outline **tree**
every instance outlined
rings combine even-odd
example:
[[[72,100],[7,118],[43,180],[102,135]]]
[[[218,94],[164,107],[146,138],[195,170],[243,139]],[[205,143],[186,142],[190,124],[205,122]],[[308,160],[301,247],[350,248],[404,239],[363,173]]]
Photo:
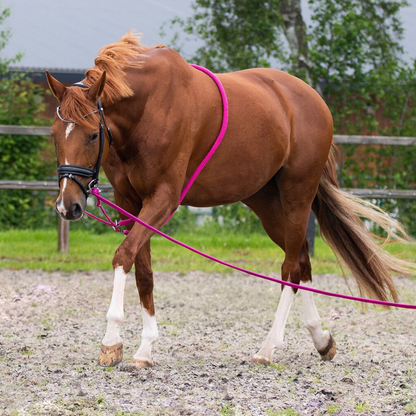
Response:
[[[194,15],[186,20],[177,17],[172,20],[172,26],[179,26],[186,34],[203,41],[203,46],[196,51],[193,61],[217,71],[236,70],[259,66],[270,66],[270,60],[274,59],[285,60],[284,52],[279,28],[283,22],[278,10],[279,0],[272,0],[268,2],[263,2],[247,0],[196,0],[193,4]],[[175,48],[180,49],[179,43],[181,35],[177,34],[172,43]]]
[[[279,11],[282,17],[282,28],[289,46],[291,54],[291,71],[293,74],[302,78],[312,86],[312,80],[310,74],[311,64],[309,57],[308,37],[307,36],[306,25],[302,16],[301,1],[299,0],[279,0]]]
[[[19,62],[22,54],[18,54],[14,58],[8,59],[0,57],[0,124],[13,125],[31,125],[38,124],[44,121],[40,115],[44,109],[43,98],[43,91],[29,80],[22,74],[10,71],[10,65]],[[48,167],[41,155],[46,141],[43,137],[24,136],[0,135],[0,179],[5,180],[44,180]],[[21,227],[25,228],[42,224],[46,213],[44,206],[44,193],[35,194],[29,191],[13,190],[0,190],[0,222],[2,229],[14,227]],[[7,8],[0,12],[0,55],[11,36],[10,30],[5,27],[5,23],[11,11]]]
[[[408,4],[406,0],[310,0],[313,23],[309,36],[312,80],[314,84],[321,83],[323,96],[333,112],[335,128],[342,133],[373,132],[379,127],[373,115],[386,95],[386,85],[396,83],[396,79],[402,65],[401,56],[403,50],[401,44],[403,29],[398,16],[400,8]]]

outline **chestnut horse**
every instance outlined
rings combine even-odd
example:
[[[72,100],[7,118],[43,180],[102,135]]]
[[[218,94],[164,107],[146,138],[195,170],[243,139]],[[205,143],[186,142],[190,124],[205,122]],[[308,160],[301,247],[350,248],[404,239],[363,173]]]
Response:
[[[219,148],[186,195],[183,204],[199,207],[214,206],[242,201],[259,217],[267,234],[286,253],[281,269],[282,280],[309,285],[312,279],[306,235],[310,209],[314,211],[325,239],[352,272],[362,293],[383,300],[398,297],[390,273],[408,273],[408,264],[388,254],[380,248],[359,218],[366,217],[389,229],[403,231],[398,224],[371,205],[340,191],[336,182],[335,160],[331,151],[333,131],[332,117],[325,103],[315,91],[300,79],[275,69],[252,69],[218,75],[230,103],[228,129]],[[101,49],[93,67],[82,82],[67,87],[47,73],[50,89],[60,104],[51,132],[55,141],[60,177],[60,192],[56,203],[57,211],[65,220],[78,220],[84,215],[90,178],[98,173],[100,161],[113,187],[116,203],[152,226],[159,229],[178,206],[182,189],[215,141],[222,122],[222,102],[217,86],[209,76],[192,67],[175,51],[165,46],[143,47],[135,34],[129,32],[117,42]],[[153,279],[150,250],[151,231],[136,223],[114,254],[114,286],[99,361],[101,365],[116,365],[122,358],[122,341],[119,328],[124,316],[123,301],[126,277],[134,263],[136,281],[142,307],[143,328],[141,344],[132,361],[139,367],[153,366],[152,345],[158,337],[153,298]],[[253,357],[254,362],[271,363],[274,351],[281,347],[288,314],[296,291],[285,286],[282,291],[273,326],[262,347]],[[331,334],[321,329],[321,321],[310,292],[301,291],[306,326],[321,357],[326,360],[334,358],[336,346]]]

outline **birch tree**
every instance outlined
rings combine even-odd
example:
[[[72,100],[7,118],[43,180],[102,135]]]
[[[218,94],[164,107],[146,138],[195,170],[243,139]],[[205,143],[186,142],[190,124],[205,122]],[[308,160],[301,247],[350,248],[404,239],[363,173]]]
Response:
[[[306,25],[303,18],[301,4],[301,0],[280,0],[279,11],[282,18],[281,21],[281,27],[289,46],[290,50],[292,63],[291,67],[293,73],[305,79],[312,86],[312,82],[310,72],[311,63],[309,59],[308,37],[307,36]]]

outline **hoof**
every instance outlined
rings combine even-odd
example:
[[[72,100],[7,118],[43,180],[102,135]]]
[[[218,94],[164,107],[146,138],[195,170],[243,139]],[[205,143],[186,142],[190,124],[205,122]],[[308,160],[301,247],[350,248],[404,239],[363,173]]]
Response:
[[[270,365],[272,364],[272,361],[269,359],[263,356],[257,355],[258,354],[254,355],[251,361],[256,364],[260,364],[269,366]]]
[[[153,361],[136,359],[133,358],[131,365],[137,368],[149,368],[154,366],[154,365]]]
[[[336,353],[336,344],[334,339],[331,334],[329,334],[330,338],[329,338],[327,346],[323,349],[318,351],[321,356],[322,360],[329,361],[333,359]]]
[[[118,364],[122,361],[123,355],[123,345],[124,344],[120,343],[113,346],[109,346],[101,345],[101,349],[99,359],[99,365],[101,366],[110,367],[114,366]]]

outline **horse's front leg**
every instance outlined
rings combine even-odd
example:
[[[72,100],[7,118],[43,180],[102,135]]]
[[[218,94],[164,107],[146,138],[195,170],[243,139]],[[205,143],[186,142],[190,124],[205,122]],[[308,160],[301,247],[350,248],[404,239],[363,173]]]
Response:
[[[110,307],[107,313],[107,326],[105,335],[102,342],[99,360],[99,364],[103,366],[113,366],[121,362],[123,355],[123,346],[120,334],[120,325],[124,318],[124,293],[126,278],[127,275],[124,271],[122,266],[118,266],[114,271],[114,277],[113,290]]]
[[[138,286],[141,298],[143,322],[144,322],[142,344],[134,357],[134,362],[139,366],[148,366],[153,364],[150,356],[151,345],[157,337],[157,328],[154,316],[153,295],[153,278],[150,266],[150,247],[149,240],[154,233],[136,222],[129,234],[116,251],[113,259],[114,279],[113,292],[110,307],[107,314],[107,327],[105,335],[102,341],[99,364],[105,366],[112,366],[118,364],[122,359],[122,340],[120,334],[120,325],[124,318],[124,290],[127,275],[137,258],[138,263],[147,266],[139,270]],[[143,206],[139,216],[140,219],[156,228],[160,228],[173,210],[175,206],[168,194],[159,192],[154,194],[152,198],[143,201]],[[144,280],[139,277],[148,276]]]
[[[143,325],[141,344],[139,348],[133,357],[133,364],[140,368],[152,367],[154,365],[151,357],[152,345],[158,338],[158,329],[155,315],[155,311],[153,297],[153,272],[151,266],[151,258],[150,241],[148,241],[139,252],[135,261],[135,266],[136,284],[139,292]]]

